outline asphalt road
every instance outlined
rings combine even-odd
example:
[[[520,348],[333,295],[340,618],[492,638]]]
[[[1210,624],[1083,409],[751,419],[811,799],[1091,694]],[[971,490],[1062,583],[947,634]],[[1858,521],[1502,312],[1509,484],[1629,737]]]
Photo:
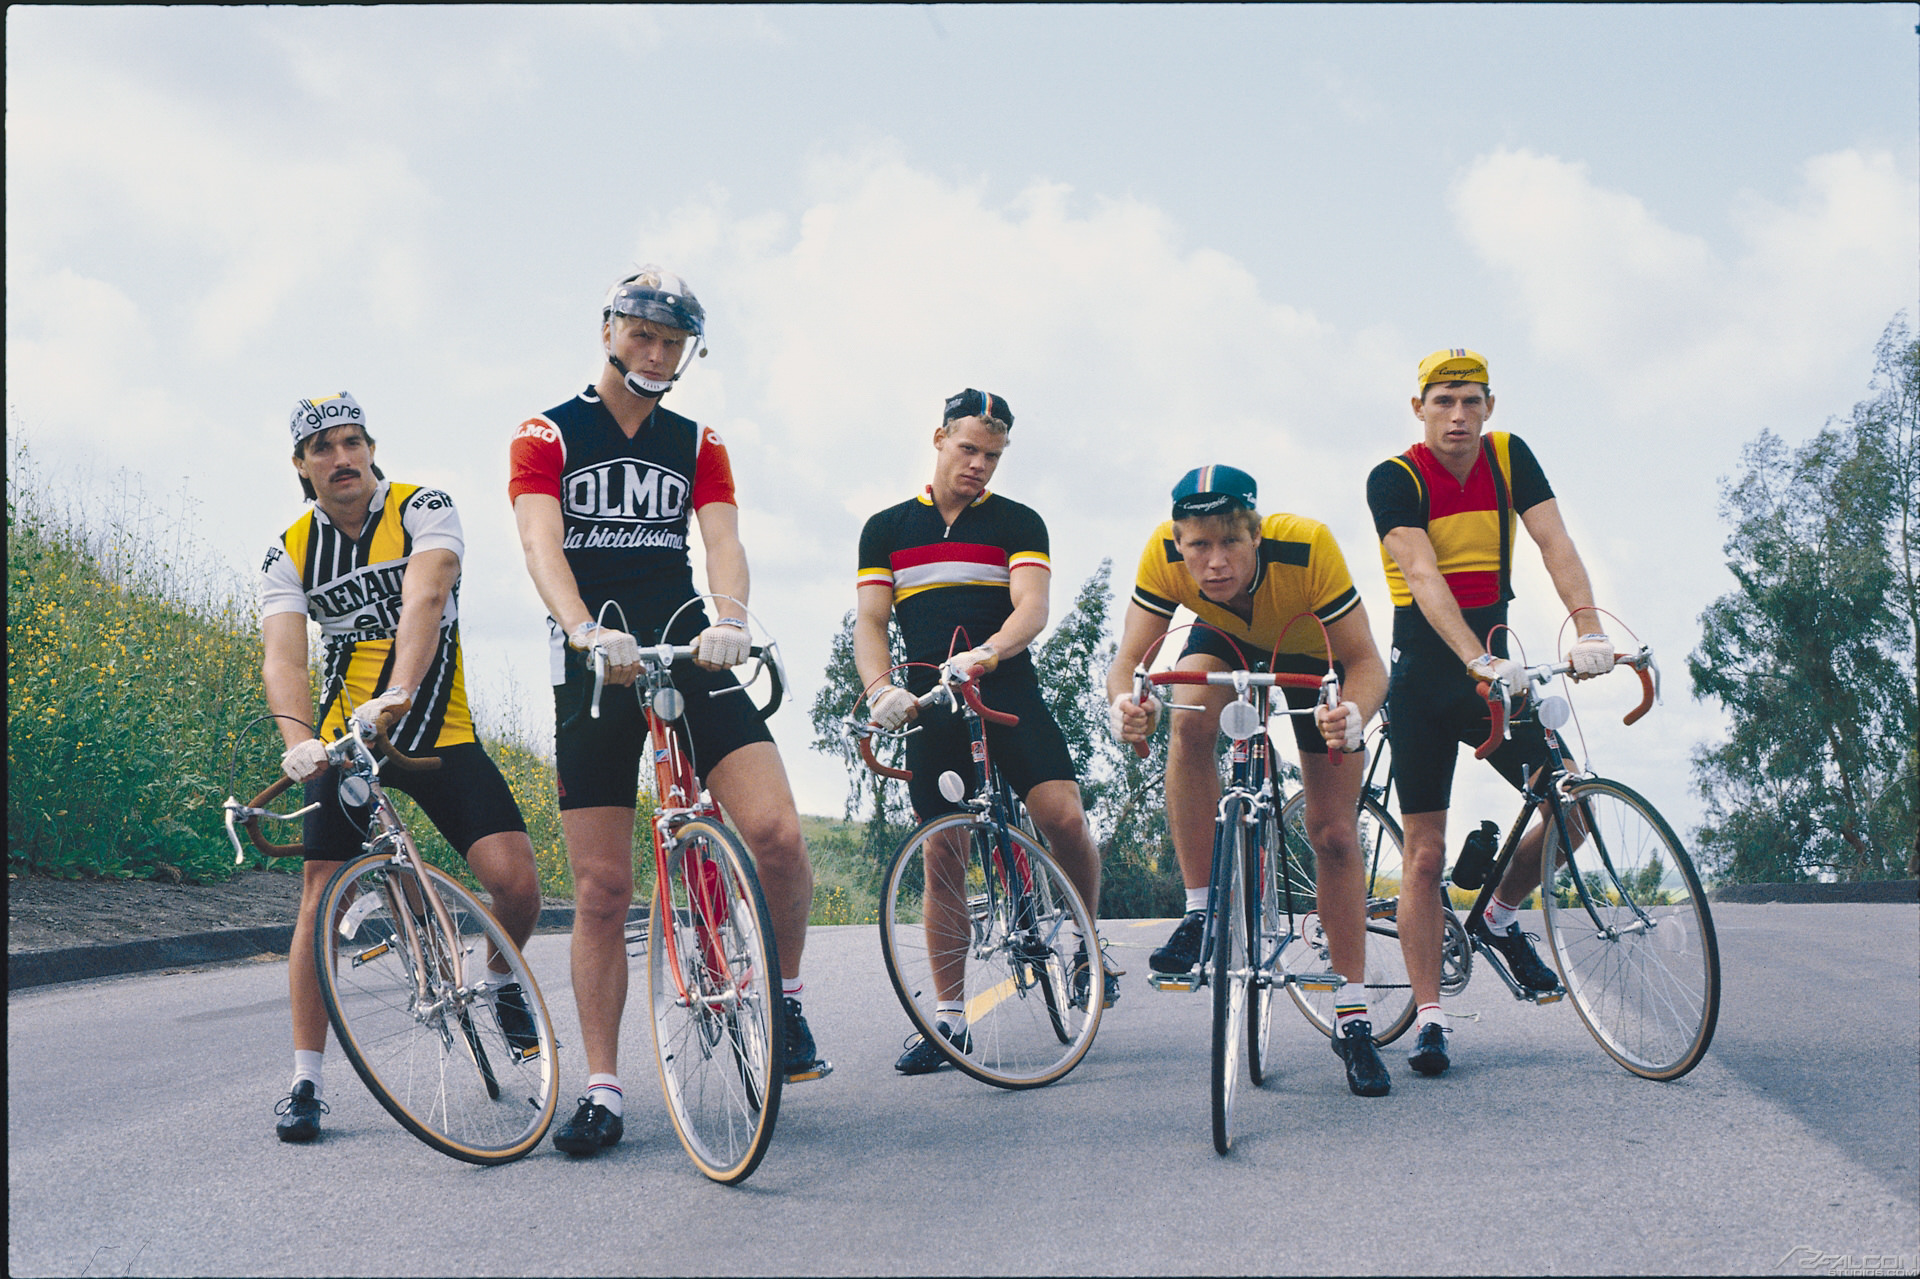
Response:
[[[1920,911],[1912,905],[1717,906],[1726,990],[1717,1038],[1703,1065],[1665,1086],[1627,1075],[1599,1052],[1569,1006],[1520,1006],[1487,974],[1453,1001],[1455,1069],[1436,1081],[1413,1076],[1396,1046],[1391,1097],[1352,1098],[1325,1040],[1289,1012],[1281,1022],[1281,1077],[1241,1096],[1233,1154],[1212,1152],[1207,1113],[1207,999],[1147,988],[1144,958],[1170,924],[1121,922],[1109,930],[1129,974],[1086,1062],[1060,1085],[1025,1093],[997,1092],[951,1072],[908,1080],[890,1068],[906,1030],[868,928],[816,929],[807,956],[807,1011],[835,1075],[788,1091],[772,1153],[744,1187],[719,1188],[695,1172],[665,1122],[644,1022],[629,1015],[625,1053],[628,1141],[599,1159],[575,1162],[548,1147],[518,1164],[483,1170],[445,1159],[405,1134],[367,1094],[337,1050],[329,1056],[325,1137],[312,1148],[282,1147],[270,1131],[289,1068],[283,964],[262,962],[26,990],[8,997],[9,1271],[21,1275],[279,1274],[1468,1273],[1828,1273],[1845,1258],[1873,1273],[1913,1273],[1920,1264]],[[562,935],[529,948],[566,1043],[577,1042]],[[583,1061],[562,1050],[566,1101],[584,1087]]]

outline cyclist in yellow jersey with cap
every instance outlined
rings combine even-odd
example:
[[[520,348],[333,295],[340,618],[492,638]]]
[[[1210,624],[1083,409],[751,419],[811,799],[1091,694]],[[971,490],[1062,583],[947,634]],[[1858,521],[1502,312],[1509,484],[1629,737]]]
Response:
[[[1113,735],[1123,743],[1145,742],[1162,710],[1157,698],[1142,706],[1133,698],[1132,673],[1183,605],[1207,625],[1191,629],[1177,669],[1219,671],[1248,667],[1324,675],[1328,642],[1342,675],[1344,702],[1337,710],[1292,719],[1307,799],[1306,820],[1318,859],[1318,908],[1327,934],[1332,967],[1350,980],[1336,1000],[1335,1052],[1345,1061],[1348,1085],[1356,1095],[1379,1096],[1390,1091],[1390,1079],[1373,1042],[1364,994],[1365,873],[1356,820],[1362,771],[1355,760],[1336,767],[1328,750],[1359,751],[1363,726],[1382,704],[1388,678],[1340,550],[1326,525],[1294,514],[1258,514],[1254,478],[1230,466],[1209,466],[1190,471],[1173,490],[1173,513],[1148,538],[1107,685]],[[1173,702],[1202,708],[1172,717],[1166,788],[1169,826],[1187,895],[1187,915],[1149,963],[1158,972],[1186,972],[1199,960],[1219,786],[1214,748],[1222,708],[1233,698],[1230,688],[1176,686]],[[1312,691],[1285,689],[1288,705],[1301,708],[1317,700]],[[1289,626],[1304,611],[1319,617],[1327,632],[1304,620]]]
[[[1420,362],[1413,411],[1422,424],[1423,442],[1373,468],[1366,488],[1394,601],[1393,660],[1388,696],[1389,725],[1404,832],[1403,879],[1397,922],[1410,981],[1420,1010],[1410,1065],[1420,1074],[1439,1075],[1450,1064],[1438,1008],[1442,936],[1440,881],[1446,860],[1445,825],[1457,745],[1484,740],[1490,720],[1477,686],[1501,673],[1508,663],[1505,624],[1517,523],[1528,529],[1563,603],[1574,617],[1579,638],[1569,653],[1578,680],[1611,670],[1613,645],[1601,628],[1587,572],[1564,526],[1553,492],[1532,452],[1517,436],[1483,430],[1494,406],[1485,356],[1456,347],[1434,352]],[[1517,908],[1539,883],[1544,824],[1534,824],[1498,888],[1479,938],[1500,952],[1520,985],[1550,991],[1559,984],[1516,922]],[[1518,724],[1489,760],[1516,789],[1545,758],[1544,738],[1537,722]]]

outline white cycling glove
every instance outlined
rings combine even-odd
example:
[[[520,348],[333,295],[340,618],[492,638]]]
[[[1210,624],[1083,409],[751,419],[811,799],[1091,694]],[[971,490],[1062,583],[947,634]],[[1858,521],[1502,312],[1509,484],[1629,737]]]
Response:
[[[1141,738],[1149,737],[1158,725],[1164,708],[1160,699],[1149,694],[1143,707],[1132,694],[1126,693],[1116,697],[1110,707],[1109,718],[1110,732],[1117,743],[1126,744],[1129,740],[1125,735],[1124,730],[1128,720],[1141,716],[1146,717],[1146,726]],[[1127,708],[1132,708],[1134,714],[1129,714]]]
[[[1525,669],[1522,663],[1515,659],[1498,657],[1484,653],[1466,664],[1469,671],[1478,681],[1489,682],[1498,679],[1505,682],[1510,693],[1519,694],[1525,691]]]
[[[623,667],[635,665],[639,662],[637,641],[628,633],[603,626],[590,620],[573,629],[569,636],[569,643],[573,648],[585,652],[596,646],[603,651],[608,667]]]
[[[989,645],[982,645],[954,655],[947,660],[948,666],[964,674],[976,665],[984,667],[986,673],[991,673],[996,669],[999,658],[998,652]]]
[[[719,668],[738,666],[747,660],[751,644],[751,638],[743,623],[732,620],[725,620],[707,628],[701,634],[696,645],[695,660],[702,665]]]
[[[1570,650],[1569,659],[1573,667],[1572,673],[1576,679],[1587,678],[1604,674],[1611,670],[1614,664],[1615,651],[1610,637],[1603,633],[1582,634]]]
[[[306,782],[318,776],[326,770],[328,763],[325,744],[317,739],[310,738],[296,744],[285,752],[282,762],[283,773],[293,782]]]
[[[871,721],[886,731],[892,732],[901,729],[916,711],[916,700],[910,692],[896,685],[889,685],[870,700],[869,708]]]
[[[396,719],[412,705],[412,694],[408,689],[390,688],[383,693],[358,707],[354,713],[354,718],[368,725],[375,724],[382,713],[392,710]]]
[[[1357,753],[1362,750],[1364,743],[1364,721],[1356,704],[1350,701],[1344,701],[1340,704],[1346,713],[1344,740],[1339,749],[1346,753]]]

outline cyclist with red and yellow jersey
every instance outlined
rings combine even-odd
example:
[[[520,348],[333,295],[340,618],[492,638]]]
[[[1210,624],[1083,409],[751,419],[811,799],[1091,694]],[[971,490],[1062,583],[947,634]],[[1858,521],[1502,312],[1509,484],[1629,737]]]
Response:
[[[1587,573],[1562,520],[1552,489],[1530,449],[1517,436],[1483,430],[1494,408],[1484,356],[1458,347],[1434,352],[1420,362],[1413,411],[1422,424],[1423,441],[1373,469],[1366,488],[1395,605],[1388,719],[1404,832],[1404,875],[1397,920],[1409,977],[1418,1006],[1416,1044],[1408,1061],[1419,1074],[1440,1074],[1450,1065],[1439,1006],[1442,934],[1440,883],[1446,860],[1445,825],[1457,745],[1485,740],[1490,716],[1477,688],[1507,670],[1506,620],[1517,526],[1525,526],[1580,634],[1570,654],[1577,679],[1604,673],[1613,666],[1613,644],[1601,629]],[[1532,990],[1553,991],[1559,980],[1537,956],[1516,920],[1517,908],[1539,883],[1544,822],[1529,830],[1494,896],[1479,939],[1501,952],[1518,983]],[[1522,722],[1488,759],[1516,789],[1547,756],[1538,722]]]
[[[1329,941],[1331,966],[1349,981],[1336,998],[1335,1052],[1345,1061],[1348,1085],[1356,1095],[1379,1096],[1390,1091],[1390,1079],[1374,1044],[1364,995],[1365,867],[1356,823],[1362,768],[1334,766],[1328,748],[1358,751],[1363,727],[1385,698],[1386,673],[1341,552],[1326,525],[1291,513],[1258,514],[1254,477],[1229,466],[1208,466],[1187,473],[1173,489],[1173,512],[1148,538],[1107,685],[1113,734],[1121,743],[1145,743],[1162,710],[1157,698],[1139,705],[1132,692],[1132,673],[1183,605],[1205,625],[1192,627],[1176,669],[1214,671],[1259,667],[1281,672],[1325,674],[1329,643],[1347,700],[1336,710],[1316,708],[1314,724],[1293,718],[1305,792],[1308,833],[1318,856],[1317,904]],[[1165,945],[1149,958],[1155,972],[1185,973],[1199,961],[1220,784],[1214,749],[1221,711],[1234,695],[1225,687],[1176,685],[1174,703],[1200,708],[1172,717],[1166,784],[1168,822],[1186,891],[1187,914]],[[1311,706],[1317,696],[1309,690],[1283,689],[1289,707]],[[1319,617],[1326,630],[1304,621],[1289,626],[1303,612]]]

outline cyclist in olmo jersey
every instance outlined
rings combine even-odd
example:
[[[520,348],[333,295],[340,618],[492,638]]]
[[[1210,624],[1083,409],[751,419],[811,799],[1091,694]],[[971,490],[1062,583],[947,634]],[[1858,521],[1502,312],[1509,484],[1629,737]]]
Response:
[[[1366,871],[1356,822],[1363,770],[1354,759],[1335,765],[1328,750],[1360,751],[1363,729],[1385,698],[1386,673],[1341,552],[1326,525],[1293,514],[1259,515],[1254,477],[1226,465],[1189,471],[1173,489],[1172,515],[1152,532],[1142,553],[1116,656],[1107,677],[1113,735],[1122,743],[1145,743],[1161,715],[1159,698],[1140,705],[1132,691],[1133,672],[1184,605],[1202,622],[1191,629],[1176,668],[1223,672],[1256,663],[1276,671],[1325,675],[1328,645],[1342,678],[1343,703],[1336,709],[1316,708],[1312,725],[1299,716],[1292,719],[1305,790],[1307,829],[1317,856],[1317,901],[1334,969],[1349,980],[1336,996],[1335,1053],[1344,1060],[1348,1087],[1358,1096],[1385,1096],[1391,1083],[1373,1040],[1364,988],[1366,941]],[[1169,828],[1186,891],[1187,914],[1149,963],[1157,972],[1185,973],[1198,963],[1205,922],[1215,817],[1221,793],[1215,754],[1221,711],[1234,695],[1228,687],[1176,686],[1173,703],[1201,708],[1172,717],[1166,783]],[[1283,689],[1288,705],[1303,708],[1318,699],[1310,690]],[[1301,618],[1311,612],[1326,630]]]
[[[748,573],[728,452],[716,433],[664,408],[660,400],[704,348],[704,310],[679,276],[649,265],[612,286],[602,309],[602,366],[595,385],[520,426],[512,443],[510,493],[529,572],[546,607],[556,710],[556,768],[561,816],[577,893],[571,964],[588,1072],[588,1090],[573,1118],[555,1134],[555,1145],[575,1156],[592,1155],[622,1139],[624,1100],[617,1073],[618,1033],[629,985],[625,923],[633,893],[632,842],[646,719],[633,696],[605,698],[598,718],[586,713],[595,680],[588,653],[598,646],[608,657],[607,682],[631,686],[639,672],[638,644],[695,644],[694,666],[674,670],[686,711],[675,724],[700,779],[744,838],[764,889],[782,970],[786,1028],[781,1061],[790,1083],[825,1074],[802,1009],[800,971],[814,880],[788,778],[769,730],[744,694],[709,695],[739,685],[728,669],[749,659]],[[719,616],[683,606],[696,598],[687,539],[695,521],[705,550],[707,583]]]
[[[1513,670],[1505,631],[1516,523],[1526,528],[1579,635],[1569,654],[1576,680],[1612,669],[1614,649],[1595,612],[1588,574],[1562,520],[1551,488],[1530,449],[1517,437],[1483,430],[1494,406],[1486,361],[1478,352],[1457,348],[1435,351],[1420,362],[1412,409],[1422,428],[1422,442],[1373,468],[1366,488],[1396,609],[1387,717],[1404,832],[1403,880],[1396,922],[1418,1011],[1411,1067],[1422,1074],[1440,1074],[1451,1064],[1439,1007],[1443,918],[1440,894],[1450,789],[1459,744],[1484,741],[1490,718],[1478,687]],[[1538,957],[1516,919],[1517,909],[1540,883],[1545,822],[1533,824],[1498,887],[1478,939],[1497,949],[1522,987],[1551,992],[1559,980]],[[1537,721],[1520,723],[1488,760],[1517,789],[1546,759],[1544,736]]]
[[[986,706],[1019,716],[1018,726],[985,726],[995,765],[1024,803],[1053,854],[1097,919],[1100,869],[1066,742],[1043,699],[1028,647],[1046,625],[1051,575],[1046,525],[1032,509],[986,489],[1008,445],[1014,414],[1000,396],[969,388],[947,400],[933,439],[936,456],[933,481],[924,492],[869,518],[860,541],[854,651],[874,721],[891,732],[916,717],[915,697],[931,689],[936,674],[924,666],[908,668],[907,688],[880,683],[890,668],[888,622],[897,613],[909,661],[987,668],[979,690]],[[920,820],[957,809],[937,788],[943,771],[972,778],[967,727],[960,716],[938,709],[920,717],[920,729],[906,739],[912,801]],[[961,991],[937,991],[936,1028],[951,1042],[968,1034]],[[936,1046],[915,1037],[895,1066],[904,1074],[930,1073],[948,1062]],[[1086,998],[1092,981],[1086,939],[1082,937],[1074,972],[1074,998]],[[1119,999],[1119,975],[1101,955],[1103,998],[1108,1006]],[[973,646],[948,658],[957,631]]]
[[[328,1019],[314,963],[313,930],[323,891],[339,865],[360,853],[371,809],[345,809],[339,800],[339,774],[327,767],[323,741],[345,732],[349,715],[370,722],[388,709],[397,713],[390,739],[402,752],[438,756],[438,770],[384,774],[383,784],[411,795],[491,895],[493,913],[516,944],[525,945],[541,908],[533,852],[520,811],[503,777],[475,736],[464,687],[456,595],[465,540],[451,498],[442,491],[387,480],[378,470],[364,412],[350,394],[298,401],[290,417],[294,466],[311,507],[271,544],[262,567],[261,600],[265,695],[288,748],[282,767],[319,808],[304,819],[304,888],[288,961],[296,1074],[276,1129],[281,1141],[306,1142],[318,1137]],[[508,1041],[523,1049],[538,1045],[537,1032],[520,983],[490,968],[484,984]],[[324,647],[318,736],[305,723],[313,713],[308,667],[308,620],[319,623]]]

